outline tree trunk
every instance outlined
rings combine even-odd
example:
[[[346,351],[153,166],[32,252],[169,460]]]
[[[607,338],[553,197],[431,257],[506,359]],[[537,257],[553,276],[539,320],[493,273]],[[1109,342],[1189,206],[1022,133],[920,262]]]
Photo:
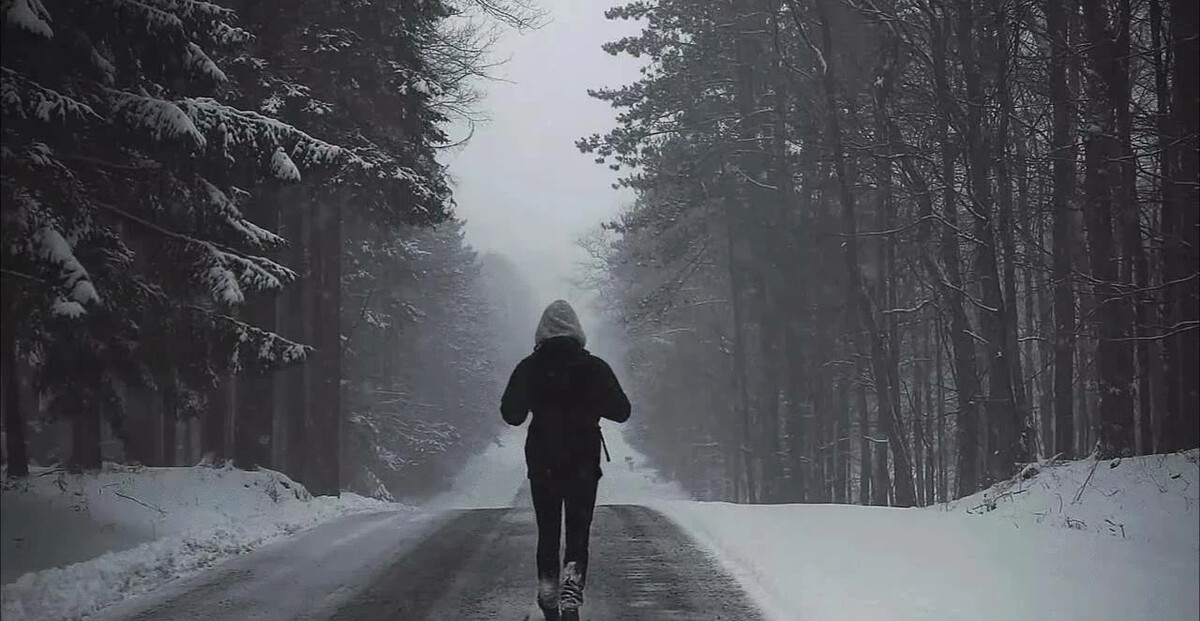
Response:
[[[201,437],[201,451],[204,458],[209,459],[213,465],[218,465],[224,462],[227,456],[226,448],[227,422],[232,416],[231,411],[233,406],[230,391],[233,378],[227,375],[218,379],[216,385],[210,389],[208,405],[202,422]]]
[[[948,501],[949,481],[949,472],[946,445],[945,422],[945,403],[944,384],[945,380],[943,370],[942,352],[943,348],[941,336],[943,332],[941,318],[936,321],[937,338],[934,345],[936,349],[935,362],[937,408],[936,406],[937,426],[937,459],[938,483],[937,496],[940,501]]]
[[[922,358],[923,354],[918,343],[914,343],[914,349],[916,358],[914,362],[913,410],[912,414],[913,426],[914,467],[916,475],[916,506],[926,506],[926,487],[924,428],[922,421],[926,414],[924,399],[925,387],[924,382],[925,364]]]
[[[788,444],[792,481],[789,493],[792,502],[807,502],[809,493],[808,483],[809,439],[810,432],[804,416],[804,390],[803,385],[806,380],[803,356],[806,353],[800,344],[800,335],[793,325],[786,330],[786,340],[782,353],[787,365],[786,387],[788,418]]]
[[[341,296],[342,208],[348,196],[338,195],[314,201],[315,221],[312,229],[313,311],[313,354],[310,362],[313,381],[309,382],[311,422],[307,453],[313,462],[308,487],[314,495],[340,495],[341,425]]]
[[[1052,267],[1054,294],[1054,424],[1055,428],[1054,449],[1066,459],[1075,458],[1075,417],[1073,396],[1075,335],[1075,301],[1071,278],[1071,254],[1075,245],[1072,235],[1070,203],[1074,190],[1076,156],[1070,131],[1072,96],[1068,89],[1067,70],[1069,48],[1066,10],[1059,0],[1047,0],[1045,8],[1050,41],[1050,92],[1052,108],[1052,162],[1053,178],[1052,203]]]
[[[1168,84],[1168,71],[1163,40],[1164,35],[1162,10],[1160,0],[1149,0],[1149,27],[1151,37],[1155,80],[1156,122],[1157,134],[1160,216],[1158,233],[1164,241],[1157,258],[1162,281],[1171,281],[1175,277],[1173,263],[1173,244],[1175,193],[1173,180],[1175,156],[1171,110],[1171,90]],[[1164,364],[1170,369],[1176,368],[1174,361],[1177,354],[1178,339],[1173,336],[1152,343],[1152,354],[1145,372],[1150,376],[1154,394],[1153,403],[1157,418],[1142,422],[1150,425],[1148,445],[1152,452],[1161,452],[1163,448],[1161,437],[1163,420],[1176,420],[1179,401],[1179,378],[1164,369]],[[1173,323],[1177,315],[1175,311],[1175,289],[1169,285],[1162,289],[1160,304],[1147,318],[1147,324],[1151,323],[1150,316],[1166,325]]]
[[[997,66],[996,86],[999,109],[998,127],[996,133],[995,156],[998,196],[999,235],[1003,256],[1003,297],[1006,311],[1004,317],[1007,323],[1005,327],[1006,340],[1003,345],[1003,358],[1008,361],[1014,399],[1018,435],[1025,432],[1022,422],[1029,411],[1029,400],[1024,383],[1022,359],[1018,333],[1019,319],[1016,279],[1016,266],[1017,262],[1015,236],[1016,223],[1013,213],[1013,187],[1009,146],[1010,135],[1009,126],[1014,113],[1010,87],[1011,80],[1009,55],[1010,39],[1021,37],[1020,31],[1010,34],[1007,16],[1004,11],[1007,4],[999,1],[995,16],[997,27],[996,42],[991,48],[996,57],[994,61]],[[1026,438],[1024,459],[1028,459],[1031,442]]]
[[[997,248],[991,220],[993,208],[992,190],[989,175],[991,157],[984,124],[986,103],[980,59],[974,48],[978,33],[975,24],[976,11],[971,0],[961,0],[958,4],[958,25],[957,36],[967,97],[965,135],[968,153],[968,185],[974,223],[974,234],[979,246],[976,251],[975,272],[983,296],[979,311],[983,345],[987,355],[989,391],[986,406],[989,453],[986,458],[988,483],[1008,478],[1014,471],[1015,464],[1029,458],[1022,417],[1015,404],[1011,367],[1005,352],[1009,343],[1007,309],[1002,295],[997,268]]]
[[[848,278],[847,297],[848,311],[855,314],[854,327],[865,324],[870,347],[873,374],[875,378],[880,418],[895,431],[899,429],[899,412],[892,411],[894,404],[891,391],[899,388],[890,385],[888,367],[890,358],[886,343],[875,322],[869,296],[864,285],[859,267],[855,199],[847,169],[845,151],[842,141],[838,110],[832,33],[824,0],[819,0],[816,4],[821,21],[823,54],[826,61],[823,79],[829,141],[831,146],[841,205],[841,221],[844,240],[844,258]],[[896,442],[892,449],[894,455],[898,497],[894,503],[898,506],[912,506],[915,501],[913,494],[912,472],[902,442]],[[877,497],[888,490],[876,490]],[[887,473],[884,465],[882,472]]]
[[[255,469],[261,467],[271,467],[273,422],[275,410],[275,370],[263,368],[252,368],[242,373],[237,379],[237,415],[234,428],[234,465],[243,469]],[[276,332],[275,293],[264,293],[251,298],[247,304],[247,316],[249,323],[269,332]],[[280,212],[280,189],[262,192],[255,205],[253,214],[255,221],[268,230],[279,230]]]
[[[308,229],[311,223],[310,211],[314,208],[307,188],[286,188],[284,192],[284,204],[288,206],[283,212],[281,220],[281,235],[289,241],[286,264],[300,276],[277,299],[280,334],[296,342],[311,344],[313,337],[311,326],[314,272],[309,255],[311,233]],[[308,484],[306,441],[310,416],[308,381],[311,364],[302,364],[280,371],[277,381],[283,386],[280,402],[281,412],[285,416],[283,462],[279,464],[289,476],[304,484]]]
[[[1174,69],[1172,114],[1177,146],[1173,151],[1175,166],[1171,176],[1175,206],[1173,212],[1176,236],[1164,242],[1172,247],[1172,279],[1195,278],[1200,264],[1200,168],[1200,124],[1195,106],[1200,97],[1200,44],[1197,34],[1200,29],[1200,6],[1193,0],[1170,0],[1170,34]],[[1164,430],[1168,450],[1179,450],[1200,446],[1200,383],[1196,379],[1200,374],[1200,289],[1192,279],[1191,284],[1177,286],[1178,313],[1173,324],[1179,327],[1175,356],[1177,367],[1169,369],[1179,377],[1179,405],[1171,422]]]
[[[159,415],[161,419],[161,459],[160,464],[169,468],[177,465],[177,453],[176,449],[178,442],[177,432],[178,428],[178,393],[175,373],[172,369],[166,373],[158,394],[161,411]]]
[[[82,403],[77,403],[77,410],[74,414],[72,422],[72,446],[71,469],[76,472],[99,470],[102,466],[101,439],[101,413],[99,409],[88,407],[82,407]]]
[[[1135,431],[1132,393],[1133,385],[1133,360],[1128,328],[1132,321],[1127,297],[1120,289],[1120,255],[1113,236],[1114,218],[1127,196],[1122,186],[1121,146],[1118,140],[1118,108],[1127,85],[1116,42],[1103,16],[1103,7],[1093,6],[1084,10],[1084,22],[1091,44],[1092,70],[1089,74],[1089,100],[1085,124],[1088,128],[1082,135],[1085,152],[1085,226],[1088,239],[1090,263],[1098,307],[1096,315],[1097,343],[1095,355],[1099,385],[1099,445],[1101,457],[1133,454]]]
[[[26,440],[26,427],[18,368],[19,354],[16,325],[17,317],[17,293],[6,290],[3,311],[3,361],[0,365],[0,373],[3,377],[3,400],[7,473],[11,477],[23,477],[28,475],[28,458]]]
[[[833,502],[837,504],[847,504],[851,502],[848,480],[850,461],[850,416],[849,383],[843,379],[837,382],[838,408],[838,416],[835,431],[835,440],[837,447],[837,452],[835,464],[835,478],[833,494]]]
[[[869,429],[869,408],[865,385],[860,383],[857,388],[857,397],[859,417],[859,432],[860,468],[859,489],[859,504],[865,506],[871,504],[872,484],[872,471],[871,444]]]
[[[956,419],[957,468],[956,495],[960,497],[975,493],[981,487],[978,466],[979,428],[984,400],[977,368],[970,323],[964,306],[966,297],[962,276],[958,232],[950,226],[943,226],[940,238],[939,251],[942,266],[940,271],[931,263],[928,269],[942,292],[943,305],[949,315],[958,408]],[[932,56],[939,111],[936,132],[940,146],[940,175],[942,183],[942,218],[953,226],[958,222],[955,156],[949,130],[957,102],[949,87],[947,54],[950,29],[949,15],[945,11],[931,19],[930,24],[934,42]],[[932,216],[932,205],[925,210]]]

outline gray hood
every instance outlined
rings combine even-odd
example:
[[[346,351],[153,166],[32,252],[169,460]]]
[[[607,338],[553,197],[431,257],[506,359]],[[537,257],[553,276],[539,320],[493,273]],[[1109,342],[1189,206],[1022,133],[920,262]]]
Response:
[[[545,341],[551,338],[563,336],[569,336],[578,341],[581,347],[586,346],[586,337],[576,313],[569,303],[563,300],[556,300],[547,306],[536,329],[535,338],[535,344],[540,345]]]

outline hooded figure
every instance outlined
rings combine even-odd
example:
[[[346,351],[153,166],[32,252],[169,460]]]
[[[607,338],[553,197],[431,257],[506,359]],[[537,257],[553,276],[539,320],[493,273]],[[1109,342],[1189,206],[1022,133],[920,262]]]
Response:
[[[570,337],[576,340],[580,347],[586,347],[586,337],[577,315],[569,303],[563,300],[556,300],[546,307],[535,332],[535,348],[551,338],[562,337]]]
[[[574,309],[564,300],[556,300],[545,309],[535,332],[535,351],[518,364],[509,381],[501,401],[501,413],[508,425],[521,425],[532,411],[525,447],[528,475],[538,528],[537,562],[539,583],[537,602],[548,620],[574,621],[578,617],[588,565],[588,541],[598,482],[602,475],[600,466],[601,442],[599,419],[604,418],[620,423],[629,419],[631,406],[609,365],[583,348],[587,340]],[[560,580],[559,541],[565,512],[566,544]]]

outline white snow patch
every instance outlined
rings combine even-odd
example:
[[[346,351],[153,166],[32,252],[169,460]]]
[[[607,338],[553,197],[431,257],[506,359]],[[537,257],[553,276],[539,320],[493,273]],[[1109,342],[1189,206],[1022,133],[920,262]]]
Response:
[[[3,585],[0,606],[5,621],[24,619],[78,619],[125,598],[145,592],[282,537],[352,513],[397,510],[403,507],[343,492],[340,498],[310,496],[303,486],[270,469],[251,472],[228,468],[134,468],[108,464],[101,473],[75,474],[36,468],[28,479],[7,481],[0,510]]]
[[[300,181],[301,177],[299,170],[291,159],[281,147],[276,147],[271,159],[271,173],[278,179],[288,181]]]
[[[175,102],[109,89],[108,92],[112,99],[112,107],[128,124],[137,129],[147,131],[155,141],[182,139],[189,143],[196,149],[204,148],[207,141],[189,115]]]
[[[244,300],[244,296],[235,274],[222,265],[217,264],[210,267],[206,274],[212,300],[231,305],[241,304]]]
[[[189,42],[186,47],[184,63],[195,71],[216,81],[222,83],[227,82],[228,79],[226,75],[196,43]]]
[[[79,305],[100,303],[100,299],[95,289],[90,281],[86,270],[75,257],[70,243],[55,229],[51,227],[42,228],[40,233],[41,253],[43,258],[59,267],[64,284],[68,291],[71,299]]]
[[[1087,459],[1069,462],[1043,463],[1027,466],[1023,475],[940,507],[948,511],[979,516],[979,519],[1019,525],[1033,524],[1091,532],[1121,539],[1128,539],[1168,549],[1183,545],[1200,555],[1200,466],[1200,449],[1186,452],[1108,460]]]
[[[686,529],[728,569],[773,621],[886,619],[902,621],[947,620],[1078,619],[1091,621],[1143,619],[1195,620],[1200,612],[1200,552],[1197,548],[1197,451],[1186,454],[1127,459],[1101,477],[1102,462],[1084,493],[1085,502],[1057,514],[1057,497],[1063,495],[1068,506],[1094,461],[1082,461],[1046,471],[1023,484],[1032,491],[1007,497],[983,517],[966,512],[981,503],[982,494],[945,507],[898,509],[834,505],[743,505],[679,501],[649,503]],[[1106,520],[1126,526],[1126,539],[1092,523]],[[1066,514],[1089,523],[1086,529],[1063,528]]]
[[[526,431],[524,427],[505,427],[497,434],[496,440],[483,451],[469,460],[455,478],[450,490],[430,500],[423,506],[431,510],[493,508],[511,507],[516,496],[527,478],[523,450]]]
[[[48,39],[53,38],[53,32],[49,24],[51,20],[48,12],[40,0],[15,0],[6,7],[4,14],[5,24],[11,27],[19,28]]]
[[[56,316],[71,318],[78,318],[86,314],[84,307],[77,302],[59,297],[51,304],[51,313]]]

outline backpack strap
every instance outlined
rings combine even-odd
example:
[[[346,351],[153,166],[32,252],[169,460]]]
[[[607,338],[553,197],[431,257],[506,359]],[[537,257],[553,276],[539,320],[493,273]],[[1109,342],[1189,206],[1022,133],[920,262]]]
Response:
[[[598,434],[600,438],[600,442],[605,456],[606,462],[611,462],[611,458],[603,435],[601,430],[598,429]]]

